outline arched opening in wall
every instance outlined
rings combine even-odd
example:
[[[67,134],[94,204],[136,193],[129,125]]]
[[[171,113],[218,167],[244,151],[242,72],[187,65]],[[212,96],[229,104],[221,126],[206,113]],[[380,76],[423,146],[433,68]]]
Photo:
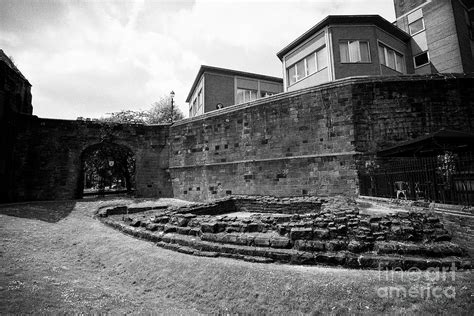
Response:
[[[101,196],[113,194],[132,194],[135,189],[135,160],[134,153],[128,147],[112,143],[104,142],[89,147],[84,150],[81,156],[82,164],[81,178],[82,196]]]

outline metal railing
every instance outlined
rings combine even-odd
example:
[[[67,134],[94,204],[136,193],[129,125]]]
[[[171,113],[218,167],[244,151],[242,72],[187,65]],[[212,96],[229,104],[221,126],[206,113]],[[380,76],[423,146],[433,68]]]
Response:
[[[445,153],[445,154],[432,157],[420,157],[416,158],[408,157],[377,158],[373,160],[367,160],[359,170],[359,184],[360,194],[370,196],[416,200],[420,200],[441,203],[467,205],[474,205],[474,155],[470,153],[457,154]]]

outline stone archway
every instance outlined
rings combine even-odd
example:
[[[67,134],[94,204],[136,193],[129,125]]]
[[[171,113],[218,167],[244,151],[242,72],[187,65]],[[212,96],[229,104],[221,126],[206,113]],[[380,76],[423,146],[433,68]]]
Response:
[[[134,192],[135,188],[135,155],[131,149],[126,146],[110,142],[103,142],[89,146],[82,151],[81,158],[81,162],[80,189],[80,197],[87,195],[98,195],[126,193],[130,194]]]

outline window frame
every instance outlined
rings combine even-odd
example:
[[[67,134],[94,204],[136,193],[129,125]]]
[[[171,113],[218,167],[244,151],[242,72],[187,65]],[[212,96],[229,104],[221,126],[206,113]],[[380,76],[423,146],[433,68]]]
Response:
[[[339,53],[340,63],[343,64],[368,64],[372,63],[371,49],[370,44],[370,40],[365,39],[359,40],[361,39],[349,39],[347,40],[339,40]],[[350,61],[351,54],[350,53],[350,43],[352,42],[356,42],[358,43],[357,48],[358,46],[358,54],[359,60],[357,61]],[[362,57],[360,45],[360,42],[364,42],[367,43],[368,55],[368,61],[361,61]],[[349,61],[344,61],[342,60],[341,47],[341,43],[345,43],[347,45]]]
[[[254,101],[258,99],[259,99],[258,94],[259,94],[258,89],[251,89],[241,88],[237,87],[236,92],[237,96],[239,92],[239,90],[242,90],[244,92],[243,95],[243,100],[242,102],[238,102],[238,95],[237,97],[236,104],[240,104]],[[255,91],[255,98],[253,99],[251,99],[253,91],[254,93]],[[249,92],[249,100],[247,100],[246,95],[248,94],[245,92]]]
[[[431,62],[430,58],[429,51],[425,51],[423,52],[422,52],[414,56],[413,57],[413,64],[415,69],[417,69],[430,64]],[[415,58],[421,55],[422,55],[425,54],[427,55],[428,62],[424,64],[420,65],[417,66],[415,60]]]
[[[426,30],[424,21],[424,17],[423,16],[418,19],[408,24],[408,28],[410,36],[412,36],[412,37]],[[411,29],[410,26],[411,25],[419,21],[420,19],[422,22],[422,26],[423,26],[421,30],[417,31],[418,32],[411,33]]]
[[[201,88],[198,93],[197,96],[197,108],[196,112],[200,112],[200,111],[203,106],[203,102],[204,104],[203,99],[204,99],[203,96],[203,89]]]
[[[402,74],[406,74],[406,60],[405,55],[398,50],[390,46],[379,40],[380,41],[377,41],[379,47],[383,48],[384,56],[385,63],[383,63],[379,55],[379,61],[380,65],[382,65],[390,69],[398,72]],[[390,50],[394,52],[395,56],[395,68],[390,67],[387,63],[388,57],[387,50]],[[397,61],[397,54],[401,56],[402,58],[402,69],[401,71],[396,69]],[[380,52],[379,49],[378,52]]]
[[[420,7],[420,9],[414,11],[408,14],[407,16],[408,32],[412,37],[426,30],[426,25],[425,27],[423,11]],[[419,30],[419,31],[412,33],[411,30],[410,25],[411,25],[419,21],[420,20],[422,20],[422,29]],[[416,20],[410,21],[414,15]],[[418,16],[418,18],[415,17]]]
[[[318,62],[318,54],[324,49],[326,49],[326,60],[327,58],[327,45],[323,43],[323,45],[317,48],[317,49],[298,60],[286,68],[286,75],[288,79],[288,87],[289,87],[305,79],[314,74],[319,72],[328,67],[328,61],[324,67],[320,68]],[[309,73],[309,68],[307,64],[309,56],[314,56],[315,71],[313,73]],[[301,78],[299,78],[298,73],[298,64],[303,60],[304,68],[304,76]],[[294,68],[295,70],[294,72],[297,78],[293,83],[289,74],[290,70]]]

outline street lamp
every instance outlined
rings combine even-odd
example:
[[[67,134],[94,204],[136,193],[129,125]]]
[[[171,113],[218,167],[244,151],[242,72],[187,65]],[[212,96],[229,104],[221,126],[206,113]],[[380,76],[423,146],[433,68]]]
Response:
[[[173,99],[175,95],[174,91],[172,91],[170,92],[171,102],[171,116],[170,120],[172,124],[173,123],[174,107],[174,101]]]

